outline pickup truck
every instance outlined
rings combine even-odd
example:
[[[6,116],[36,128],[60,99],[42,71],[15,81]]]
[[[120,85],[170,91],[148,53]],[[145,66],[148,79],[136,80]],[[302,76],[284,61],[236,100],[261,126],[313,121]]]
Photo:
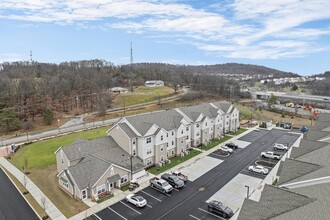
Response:
[[[181,188],[185,185],[184,184],[183,180],[182,180],[177,176],[166,173],[162,175],[161,174],[161,178],[165,180],[172,186],[177,189],[177,188]]]
[[[185,182],[188,180],[188,176],[183,174],[179,171],[175,171],[170,174],[180,177],[178,178],[182,180]]]
[[[271,151],[266,151],[268,152],[262,152],[261,155],[262,157],[267,158],[273,159],[280,160],[281,157],[282,156]]]
[[[156,177],[155,177],[149,180],[150,184],[151,187],[159,191],[160,191],[165,194],[166,193],[172,192],[173,188],[168,182],[163,179],[160,179]]]

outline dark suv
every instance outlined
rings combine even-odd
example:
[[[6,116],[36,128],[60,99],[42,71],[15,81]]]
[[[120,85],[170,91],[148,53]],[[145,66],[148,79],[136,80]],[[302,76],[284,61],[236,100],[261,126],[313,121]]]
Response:
[[[224,217],[225,218],[231,218],[234,214],[232,210],[228,207],[224,205],[220,202],[215,200],[213,200],[208,203],[208,209],[209,211],[220,215]]]
[[[231,142],[224,145],[226,146],[233,149],[237,149],[238,147],[239,146],[235,144]]]

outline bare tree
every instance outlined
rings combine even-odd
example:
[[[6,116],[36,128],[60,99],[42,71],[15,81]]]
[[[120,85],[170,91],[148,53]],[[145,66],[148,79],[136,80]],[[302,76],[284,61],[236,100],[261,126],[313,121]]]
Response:
[[[24,194],[28,194],[29,193],[27,189],[27,186],[28,180],[25,174],[23,177],[22,184],[24,185],[25,189],[26,190],[22,193]]]

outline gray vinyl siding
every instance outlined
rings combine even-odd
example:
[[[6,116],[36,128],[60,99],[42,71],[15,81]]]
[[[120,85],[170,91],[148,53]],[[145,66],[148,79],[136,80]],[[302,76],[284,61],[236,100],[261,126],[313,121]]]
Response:
[[[130,139],[121,128],[117,125],[116,126],[116,127],[112,129],[111,130],[108,134],[108,135],[112,137],[120,147],[130,154],[131,154],[130,149]]]

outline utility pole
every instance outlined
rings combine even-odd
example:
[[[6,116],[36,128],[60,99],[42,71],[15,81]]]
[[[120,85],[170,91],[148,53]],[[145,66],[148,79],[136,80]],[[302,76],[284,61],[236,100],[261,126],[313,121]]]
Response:
[[[130,63],[132,66],[133,62],[133,53],[132,42],[130,42]]]
[[[30,50],[30,63],[31,65],[33,61],[32,56],[32,50]]]

